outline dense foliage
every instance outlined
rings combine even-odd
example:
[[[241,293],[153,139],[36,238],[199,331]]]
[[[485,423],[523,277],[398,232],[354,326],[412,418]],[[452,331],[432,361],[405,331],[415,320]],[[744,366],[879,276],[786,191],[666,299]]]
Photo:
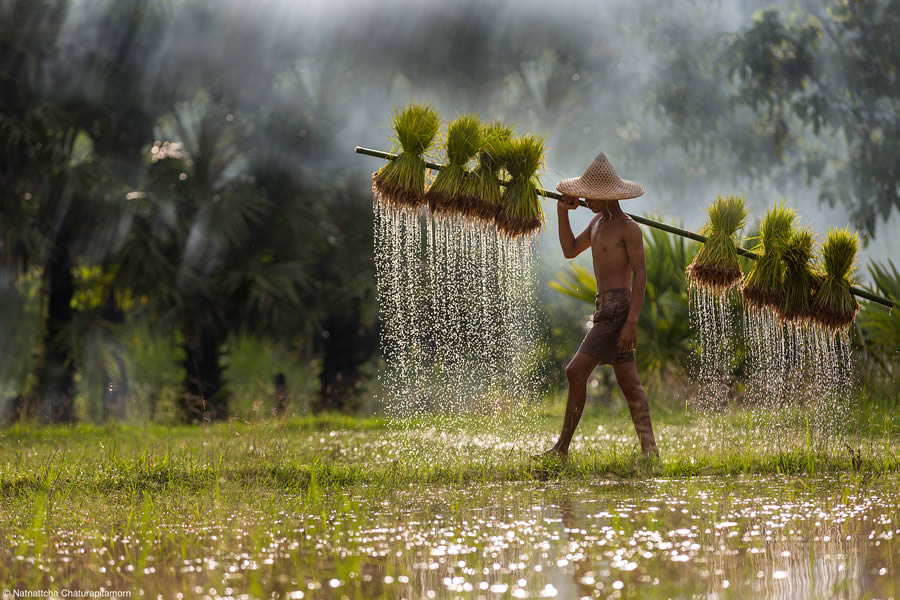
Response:
[[[897,0],[833,2],[803,0],[797,10],[780,10],[772,6],[755,14],[745,30],[726,35],[711,35],[702,42],[707,49],[697,57],[695,41],[678,43],[668,62],[675,83],[664,82],[657,88],[658,110],[668,124],[672,140],[687,147],[703,161],[714,155],[726,161],[729,169],[748,178],[770,177],[784,181],[796,173],[819,185],[819,198],[830,205],[843,204],[851,210],[853,224],[872,237],[879,223],[900,209],[900,174],[897,159],[900,141],[900,87],[896,84],[900,67],[900,41],[895,33],[900,24],[900,4]]]
[[[97,358],[105,366],[103,389],[127,393],[127,376],[115,333],[127,318],[148,321],[157,332],[172,336],[181,351],[171,358],[182,366],[181,415],[188,420],[227,418],[229,390],[222,374],[230,336],[248,330],[280,341],[300,358],[321,355],[321,403],[331,407],[355,381],[357,368],[372,356],[374,334],[373,279],[367,258],[348,248],[372,245],[366,186],[294,165],[307,148],[307,117],[290,109],[296,94],[274,85],[291,69],[290,57],[273,54],[258,32],[248,32],[247,44],[231,45],[210,36],[197,39],[198,46],[214,50],[216,55],[186,66],[175,53],[157,55],[167,74],[153,78],[146,61],[164,28],[179,28],[175,6],[116,2],[93,25],[104,35],[93,48],[72,50],[68,63],[58,58],[69,42],[65,26],[78,19],[78,4],[56,3],[51,11],[41,3],[7,1],[0,4],[3,54],[0,123],[3,195],[0,254],[7,275],[21,290],[38,281],[40,349],[21,385],[16,412],[48,421],[75,420],[76,378]],[[228,80],[214,66],[239,58],[256,65],[249,79]],[[214,23],[225,18],[213,4],[198,3],[179,8]],[[290,148],[278,145],[296,132]]]
[[[547,172],[573,169],[602,149],[679,208],[713,172],[782,184],[798,174],[818,186],[822,200],[847,207],[871,238],[898,205],[898,181],[897,0],[800,4],[800,11],[756,10],[768,3],[747,1],[724,33],[711,1],[689,11],[660,1],[617,5],[595,19],[573,19],[565,9],[548,14],[542,3],[485,6],[477,1],[409,8],[399,21],[394,10],[359,7],[354,20],[309,10],[304,3],[263,0],[251,11],[244,2],[197,0],[181,2],[0,0],[0,392],[4,416],[28,415],[47,421],[116,417],[125,398],[173,397],[183,420],[221,419],[236,413],[233,394],[247,382],[226,380],[228,371],[253,362],[235,348],[274,348],[264,391],[316,388],[315,409],[347,408],[379,362],[372,260],[371,172],[383,165],[351,155],[352,144],[387,144],[391,106],[422,100],[441,110],[495,115],[520,130],[547,131]],[[642,327],[650,346],[677,353],[687,335],[683,281],[651,281]],[[864,306],[860,321],[878,341],[891,327]],[[145,394],[141,386],[171,377],[180,381],[178,392]],[[547,328],[559,332],[582,317],[570,306]],[[85,411],[74,400],[86,391],[102,400]],[[284,380],[289,361],[304,367]],[[880,287],[891,273],[871,272]],[[675,243],[648,237],[648,245]],[[665,267],[681,276],[681,263]]]

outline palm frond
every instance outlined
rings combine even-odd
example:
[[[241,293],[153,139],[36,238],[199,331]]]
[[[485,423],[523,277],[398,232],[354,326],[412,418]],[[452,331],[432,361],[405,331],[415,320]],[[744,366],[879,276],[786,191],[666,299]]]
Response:
[[[557,280],[550,281],[548,285],[553,289],[559,292],[588,303],[593,304],[595,300],[596,290],[596,280],[594,274],[588,269],[577,263],[572,263],[563,271],[559,271],[556,275]]]
[[[886,368],[892,365],[896,368],[900,354],[900,313],[897,309],[889,310],[873,303],[865,303],[857,320],[859,333],[863,338],[866,351],[877,356],[882,354],[887,360],[881,360],[882,365]],[[900,300],[900,273],[892,260],[888,259],[887,265],[873,260],[867,268],[872,278],[876,292],[891,299],[896,303]]]
[[[214,196],[211,202],[204,206],[199,217],[207,223],[211,232],[219,233],[225,238],[231,248],[240,248],[246,243],[253,230],[253,226],[259,224],[271,207],[270,202],[262,195],[247,189],[220,196]]]

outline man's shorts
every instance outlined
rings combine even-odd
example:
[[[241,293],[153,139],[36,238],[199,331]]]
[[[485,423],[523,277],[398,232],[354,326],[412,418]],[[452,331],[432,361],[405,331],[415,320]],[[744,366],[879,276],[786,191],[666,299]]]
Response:
[[[626,321],[629,312],[631,291],[626,288],[616,288],[603,291],[596,296],[596,304],[593,316],[593,325],[586,335],[578,351],[600,359],[600,363],[610,363],[631,362],[635,361],[634,350],[623,352],[618,352],[618,342],[620,333]]]

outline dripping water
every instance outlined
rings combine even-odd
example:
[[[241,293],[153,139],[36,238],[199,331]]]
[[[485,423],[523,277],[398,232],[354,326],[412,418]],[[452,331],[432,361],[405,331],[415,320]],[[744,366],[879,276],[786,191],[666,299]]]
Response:
[[[385,413],[408,434],[415,433],[432,452],[436,450],[435,440],[459,439],[447,433],[461,430],[477,421],[479,432],[527,435],[531,430],[527,416],[539,393],[540,382],[535,367],[537,356],[534,238],[509,238],[489,225],[474,223],[457,216],[433,215],[427,210],[392,206],[374,193],[375,260],[379,313],[382,322],[381,349],[386,366],[378,376]]]

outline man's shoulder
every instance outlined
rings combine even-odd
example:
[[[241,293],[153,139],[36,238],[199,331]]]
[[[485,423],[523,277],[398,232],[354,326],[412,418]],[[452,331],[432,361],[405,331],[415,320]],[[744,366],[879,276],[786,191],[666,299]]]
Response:
[[[635,231],[639,236],[641,233],[641,229],[637,222],[633,220],[630,216],[626,215],[622,226],[626,231],[634,233]]]
[[[642,232],[638,224],[634,220],[627,216],[620,223],[618,227],[618,234],[624,242],[631,241],[635,242],[642,241]]]

